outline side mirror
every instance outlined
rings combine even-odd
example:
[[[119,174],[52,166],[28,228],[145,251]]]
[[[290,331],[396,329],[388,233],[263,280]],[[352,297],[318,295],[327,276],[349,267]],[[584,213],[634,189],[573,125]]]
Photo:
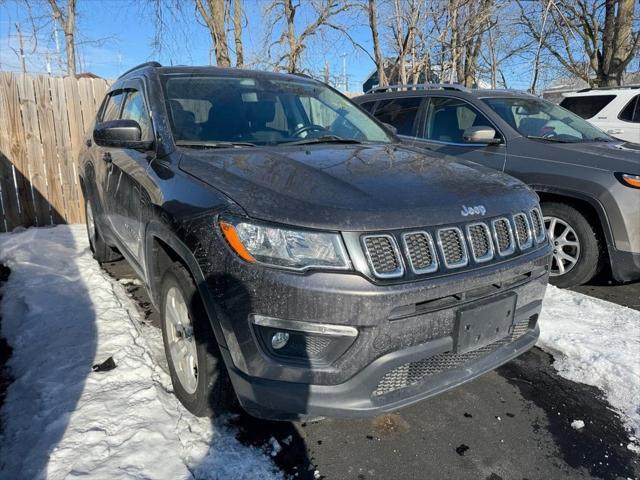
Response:
[[[383,125],[388,129],[395,135],[397,135],[398,134],[397,129],[396,127],[388,123],[382,122]]]
[[[93,135],[94,142],[99,146],[117,148],[126,148],[140,150],[150,150],[154,142],[141,140],[141,129],[139,124],[135,120],[125,119],[115,120],[100,123],[94,128]]]
[[[491,145],[495,145],[501,143],[500,139],[495,137],[497,132],[492,128],[484,126],[479,126],[477,127],[471,127],[466,129],[463,134],[463,139],[465,143],[470,143]]]

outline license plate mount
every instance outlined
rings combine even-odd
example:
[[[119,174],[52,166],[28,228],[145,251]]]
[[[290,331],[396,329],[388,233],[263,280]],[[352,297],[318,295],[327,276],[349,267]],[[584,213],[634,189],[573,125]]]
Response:
[[[455,353],[462,354],[481,348],[505,337],[509,334],[514,320],[517,296],[514,292],[498,299],[494,298],[462,308],[458,311],[455,328],[454,349]]]

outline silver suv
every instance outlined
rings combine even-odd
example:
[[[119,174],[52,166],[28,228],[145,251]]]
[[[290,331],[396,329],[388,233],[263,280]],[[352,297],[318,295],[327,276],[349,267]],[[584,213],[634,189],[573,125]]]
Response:
[[[426,148],[435,154],[467,159],[510,174],[528,183],[539,194],[546,227],[554,248],[551,282],[562,287],[586,283],[608,264],[614,280],[630,281],[640,278],[640,146],[616,139],[567,110],[530,94],[501,90],[470,90],[454,84],[397,86],[376,89],[353,100],[382,122],[393,126],[406,142]]]

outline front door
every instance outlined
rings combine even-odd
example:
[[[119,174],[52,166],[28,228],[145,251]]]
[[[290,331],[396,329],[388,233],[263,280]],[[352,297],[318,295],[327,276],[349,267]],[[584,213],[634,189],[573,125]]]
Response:
[[[133,149],[113,149],[111,153],[111,170],[108,186],[108,216],[112,229],[131,257],[139,263],[141,259],[143,231],[142,233],[141,190],[149,163],[151,152],[140,151]],[[141,82],[136,80],[127,83],[125,89],[126,94],[121,113],[120,118],[134,120],[141,126],[141,140],[145,141],[152,140],[154,136]]]
[[[504,138],[492,122],[471,104],[459,98],[443,96],[433,96],[428,99],[423,119],[418,127],[416,140],[428,146],[433,150],[439,153],[472,161],[491,168],[502,171],[505,167],[506,149]],[[491,127],[496,131],[496,137],[502,140],[502,144],[492,145],[466,143],[463,137],[466,129],[481,126]]]

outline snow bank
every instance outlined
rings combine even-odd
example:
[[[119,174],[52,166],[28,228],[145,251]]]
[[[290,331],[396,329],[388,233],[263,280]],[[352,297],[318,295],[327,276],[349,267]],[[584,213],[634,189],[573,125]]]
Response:
[[[9,365],[16,380],[10,387],[2,413],[5,430],[0,442],[0,469],[6,478],[40,478],[57,479],[86,476],[92,479],[263,479],[282,478],[268,457],[259,449],[243,446],[225,426],[191,416],[172,395],[170,379],[158,362],[159,331],[145,326],[121,285],[109,278],[92,258],[88,248],[84,226],[58,226],[54,228],[29,229],[21,233],[0,235],[0,261],[12,269],[11,277],[4,287],[1,308],[3,334],[14,349]],[[92,365],[107,360],[112,355],[118,368],[107,372],[91,372]]]
[[[640,312],[615,304],[578,293],[549,286],[545,297],[540,323],[541,335],[538,345],[555,356],[554,366],[562,376],[570,380],[580,382],[598,387],[605,393],[608,402],[622,414],[625,425],[638,436],[640,432]]]

